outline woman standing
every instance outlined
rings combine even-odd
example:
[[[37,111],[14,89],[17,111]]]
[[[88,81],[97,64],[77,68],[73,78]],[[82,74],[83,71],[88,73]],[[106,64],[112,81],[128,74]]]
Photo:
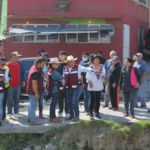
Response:
[[[58,58],[52,58],[49,60],[51,60],[49,65],[48,67],[47,80],[46,91],[50,93],[51,93],[52,99],[51,105],[50,108],[50,121],[56,123],[61,123],[62,121],[56,118],[55,109],[56,106],[59,98],[59,92],[63,92],[64,88],[63,90],[62,80],[65,79],[60,75],[56,69],[58,68],[60,62],[59,62]]]
[[[102,60],[100,56],[96,55],[93,55],[95,56],[91,58],[92,65],[91,63],[90,68],[95,69],[93,70],[98,70],[99,72],[100,73],[89,72],[87,73],[87,77],[86,75],[89,84],[88,85],[88,89],[90,92],[91,99],[90,104],[90,119],[93,119],[93,106],[96,99],[96,114],[95,117],[99,119],[102,117],[99,115],[100,101],[101,91],[104,89],[103,84],[102,78],[103,80],[105,75],[105,70],[104,65],[100,64],[101,60]],[[96,98],[95,97],[96,94]]]
[[[132,64],[134,61],[132,58],[128,57],[127,57],[125,61],[125,67],[124,65],[121,71],[120,80],[120,89],[123,93],[123,97],[125,102],[125,112],[124,116],[126,117],[129,116],[129,110],[128,112],[129,106],[129,102],[130,104],[130,110],[131,118],[135,118],[134,111],[134,101],[136,93],[141,82],[141,77],[139,73],[137,68],[135,67],[133,68]],[[136,74],[137,80],[135,84],[137,85],[133,86],[131,82],[132,82],[132,73]]]

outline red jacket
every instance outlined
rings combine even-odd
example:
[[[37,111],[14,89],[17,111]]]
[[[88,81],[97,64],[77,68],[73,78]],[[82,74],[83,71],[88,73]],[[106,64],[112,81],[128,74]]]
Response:
[[[40,74],[40,79],[37,83],[38,90],[38,94],[42,94],[43,92],[43,82],[42,71],[40,70],[35,66],[32,66],[34,67],[30,67],[32,68],[30,69],[27,81],[27,86],[26,90],[27,94],[31,95],[35,95],[35,94],[32,87],[32,74],[36,72],[39,72]]]

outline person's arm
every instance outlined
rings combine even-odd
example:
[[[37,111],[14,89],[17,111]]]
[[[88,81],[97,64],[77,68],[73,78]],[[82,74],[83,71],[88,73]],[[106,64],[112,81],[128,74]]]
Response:
[[[5,82],[4,80],[5,83],[9,82],[9,80],[7,72],[5,70],[5,76],[4,74]]]
[[[32,87],[35,94],[35,98],[37,101],[39,97],[37,84],[38,81],[36,80],[32,80]]]
[[[92,69],[89,67],[84,67],[80,65],[78,67],[78,71],[80,75],[82,71],[83,72],[94,72],[99,73],[99,71],[97,70]]]
[[[8,77],[9,81],[11,81],[12,77],[11,73],[10,72],[9,70]]]
[[[92,80],[92,75],[91,77],[92,73],[91,72],[87,72],[86,77],[87,80],[89,84],[90,88],[93,88],[93,84],[91,80]]]
[[[119,65],[117,68],[117,77],[116,75],[115,80],[113,85],[114,89],[117,85],[119,81],[120,76],[121,68]]]
[[[142,70],[143,68],[144,73],[141,80],[142,80],[142,83],[143,81],[146,77],[148,72],[147,65],[145,61],[143,61]]]
[[[80,75],[81,85],[82,83],[81,87],[84,88],[86,87],[84,83],[83,82],[83,75],[82,74]]]
[[[137,75],[137,84],[138,82],[140,86],[141,82],[141,76],[137,68],[135,67],[134,66],[134,70],[136,77]]]
[[[58,73],[58,71],[54,70],[56,71],[53,71],[52,75],[52,79],[55,80],[63,80],[65,78],[63,76]]]
[[[120,74],[119,83],[119,88],[122,92],[122,75],[123,67]]]
[[[25,79],[26,71],[23,63],[21,61],[21,67],[22,79],[22,87],[25,87]]]
[[[148,71],[145,71],[142,77],[142,81],[143,80],[146,78]]]

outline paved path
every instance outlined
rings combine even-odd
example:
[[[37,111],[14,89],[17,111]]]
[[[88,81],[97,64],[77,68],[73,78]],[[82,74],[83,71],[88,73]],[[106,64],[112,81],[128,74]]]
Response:
[[[45,124],[38,126],[31,126],[27,121],[27,112],[20,112],[21,118],[17,119],[13,117],[13,119],[11,119],[9,123],[3,123],[3,125],[4,126],[0,127],[0,133],[43,133],[52,128],[53,127],[65,126],[63,125],[74,123],[70,121],[65,121],[64,117],[62,120],[63,122],[60,124],[50,123],[49,120],[49,111],[48,109],[44,109],[44,115],[45,119],[43,120],[42,120],[37,117],[37,121],[39,122],[43,122]],[[135,114],[136,118],[135,119],[131,119],[130,117],[125,118],[123,117],[124,111],[124,106],[123,102],[121,102],[119,111],[116,111],[108,110],[108,108],[100,108],[100,111],[102,119],[108,120],[112,119],[116,122],[134,122],[142,120],[149,120],[150,122],[150,114],[147,114],[147,108],[139,109],[135,109]],[[80,120],[89,120],[89,116],[86,116],[83,111],[84,111],[84,109],[83,105],[80,104]],[[146,105],[150,107],[150,102],[149,101]],[[58,113],[58,109],[56,109],[57,115]],[[38,114],[38,109],[36,112],[37,116]],[[101,102],[101,105],[103,105],[103,102]],[[25,103],[24,105],[29,105]]]

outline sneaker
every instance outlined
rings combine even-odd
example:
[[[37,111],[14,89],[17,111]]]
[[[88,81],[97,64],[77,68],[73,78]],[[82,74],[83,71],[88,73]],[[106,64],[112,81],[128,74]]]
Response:
[[[140,108],[146,108],[146,105],[142,105],[140,106],[138,107]]]
[[[69,117],[65,119],[67,120],[71,120],[75,117],[73,116],[69,116]]]
[[[119,108],[114,108],[113,111],[117,111],[118,109]]]
[[[108,109],[113,110],[114,108],[113,107],[109,107]]]
[[[89,111],[85,111],[85,115],[89,115]]]
[[[131,118],[135,118],[135,116],[133,115],[131,115]]]
[[[34,122],[30,122],[30,125],[42,125],[44,123],[37,123],[36,121]]]
[[[44,119],[42,112],[40,115],[39,113],[39,118],[42,119]]]
[[[93,114],[90,114],[90,120],[93,120],[94,119]]]
[[[71,115],[68,113],[66,113],[65,116],[67,118]]]
[[[62,118],[62,113],[59,113],[58,116],[58,118]]]
[[[56,118],[52,118],[51,121],[51,122],[56,123],[62,123],[62,121]]]
[[[110,107],[108,105],[104,105],[103,108],[108,107]]]
[[[78,121],[80,119],[78,118],[80,117],[76,116],[71,120],[74,121]]]
[[[13,115],[15,116],[13,117],[20,118],[20,116],[18,113]]]
[[[9,113],[7,116],[7,119],[11,119],[12,117],[11,113],[10,115]]]
[[[5,118],[4,119],[3,121],[5,122],[9,122],[9,120]]]
[[[0,122],[0,128],[2,126],[2,122]]]
[[[97,115],[96,113],[95,118],[100,119],[101,119],[101,117],[98,113]]]
[[[26,121],[30,123],[32,121],[29,119]]]
[[[134,108],[138,108],[138,104],[137,106],[134,106]]]
[[[125,113],[124,116],[125,117],[129,116],[129,114],[127,113]]]

